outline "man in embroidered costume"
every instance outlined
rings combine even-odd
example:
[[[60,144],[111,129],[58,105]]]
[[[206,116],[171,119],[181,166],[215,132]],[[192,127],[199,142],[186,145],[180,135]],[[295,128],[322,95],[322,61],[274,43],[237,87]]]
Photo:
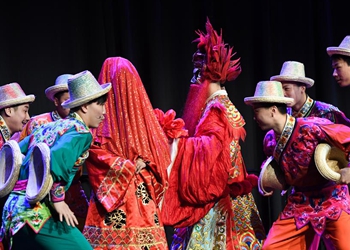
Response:
[[[44,124],[58,120],[66,117],[69,115],[70,109],[61,107],[63,102],[69,99],[68,85],[67,84],[68,78],[72,76],[72,74],[64,74],[57,77],[54,85],[49,87],[45,90],[45,94],[48,99],[54,103],[55,109],[54,111],[38,115],[31,118],[22,131],[20,135],[20,140],[31,134],[34,129]],[[65,194],[65,201],[69,206],[72,211],[75,215],[79,223],[78,228],[82,231],[84,226],[87,213],[88,201],[80,181],[80,178],[82,174],[82,167],[77,173],[69,189]]]
[[[194,68],[194,75],[186,103],[183,117],[190,136],[186,138],[179,138],[177,146],[177,154],[169,178],[169,188],[165,193],[162,211],[162,217],[165,225],[176,227],[171,249],[260,249],[265,235],[264,229],[251,191],[257,184],[257,177],[253,175],[248,175],[244,165],[239,143],[245,137],[244,120],[239,112],[229,99],[223,83],[236,79],[241,71],[239,60],[232,60],[232,48],[228,48],[207,19],[206,27],[207,35],[198,30],[199,39],[198,50],[193,56]]]
[[[316,168],[314,157],[315,149],[319,143],[326,142],[343,150],[346,154],[348,160],[350,136],[350,128],[341,124],[335,124],[327,119],[318,117],[296,118],[287,114],[286,107],[293,102],[292,98],[284,97],[281,83],[277,81],[262,81],[257,84],[254,96],[243,99],[247,105],[251,105],[254,111],[254,118],[262,130],[274,129],[276,141],[272,156],[278,164],[284,176],[287,185],[291,186],[293,190],[289,196],[287,204],[277,220],[273,224],[262,249],[289,249],[302,250],[318,248],[320,236],[324,235],[324,242],[328,249],[348,249],[348,237],[350,233],[350,199],[347,185],[350,181],[350,168],[344,168],[340,170],[340,177],[339,183],[324,178]],[[271,195],[273,192],[264,194]]]
[[[27,123],[30,118],[28,111],[29,111],[29,104],[35,100],[35,95],[25,95],[22,89],[18,83],[10,83],[0,87],[0,149],[4,143],[10,139],[13,134],[22,130],[23,126]],[[3,209],[7,196],[0,199],[0,216],[2,213]],[[2,223],[2,219],[0,217],[0,223]],[[0,245],[2,244],[0,241]]]
[[[70,108],[70,115],[66,118],[45,125],[35,130],[18,144],[25,157],[21,166],[17,183],[6,202],[3,214],[3,222],[1,230],[1,238],[7,240],[14,249],[91,249],[90,245],[79,230],[74,226],[79,224],[74,215],[65,202],[65,190],[69,189],[75,175],[87,157],[92,140],[92,135],[89,128],[97,127],[104,117],[107,93],[111,88],[110,82],[101,86],[89,71],[84,71],[71,77],[68,81],[68,86],[70,98],[61,104],[65,108]],[[40,143],[49,146],[49,151],[44,158],[50,157],[49,165],[53,182],[53,186],[47,185],[49,178],[44,178],[42,187],[49,186],[48,195],[33,204],[28,199],[28,193],[32,187],[28,184],[34,172],[29,171],[31,164],[33,151]]]
[[[333,76],[340,87],[343,87],[350,86],[350,37],[348,34],[343,40],[339,46],[340,47],[328,47],[327,50],[328,55],[331,57],[333,70]]]
[[[167,176],[166,169],[170,162],[170,157],[167,139],[158,121],[138,73],[134,66],[126,59],[119,57],[106,58],[102,66],[99,78],[100,85],[106,82],[112,82],[112,91],[106,106],[106,118],[98,129],[94,131],[94,144],[91,148],[89,157],[86,162],[87,171],[92,189],[92,194],[85,226],[83,233],[94,249],[168,249],[164,227],[160,215],[159,207],[164,192],[167,187]]]
[[[280,75],[271,76],[270,80],[282,82],[284,96],[293,98],[293,102],[287,108],[288,114],[296,118],[305,117],[317,117],[326,118],[333,122],[350,126],[350,120],[345,115],[345,114],[336,107],[330,104],[314,100],[306,94],[306,88],[311,88],[314,84],[314,80],[305,76],[304,64],[294,61],[287,61],[283,64]],[[264,145],[270,145],[263,148],[266,150],[272,151],[275,146],[274,132],[270,129],[265,137]],[[266,154],[271,155],[271,153],[265,152]]]

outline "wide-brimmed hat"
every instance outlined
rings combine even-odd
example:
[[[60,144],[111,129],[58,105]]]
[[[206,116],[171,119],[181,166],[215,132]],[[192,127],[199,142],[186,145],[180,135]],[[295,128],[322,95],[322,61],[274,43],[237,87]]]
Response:
[[[47,144],[41,142],[34,146],[33,150],[30,157],[29,164],[29,173],[27,186],[26,191],[26,198],[29,203],[34,204],[41,200],[45,198],[45,197],[49,192],[53,184],[53,179],[50,172],[50,150]]]
[[[17,142],[13,140],[8,140],[2,147],[0,151],[0,198],[4,197],[12,191],[18,179],[20,169],[22,162],[22,155],[19,146]]]
[[[341,177],[339,172],[339,170],[348,166],[348,162],[345,155],[345,152],[338,148],[330,145],[326,143],[321,143],[316,146],[314,156],[315,164],[320,174],[326,179],[334,181],[338,181]]]
[[[328,47],[327,50],[328,55],[331,56],[334,54],[344,55],[345,56],[349,56],[350,58],[350,37],[348,34],[342,41],[338,47]]]
[[[255,103],[282,103],[287,104],[287,105],[292,103],[294,99],[293,98],[285,97],[283,91],[281,82],[275,81],[260,81],[257,85],[255,91],[254,96],[250,97],[246,97],[244,98],[244,102],[249,105],[251,105]]]
[[[54,98],[55,94],[64,91],[68,91],[68,78],[72,77],[74,75],[70,74],[65,74],[61,75],[56,78],[55,85],[49,87],[45,90],[45,94],[48,99],[52,101],[54,101]]]
[[[100,85],[96,79],[89,70],[87,70],[74,75],[68,79],[68,87],[70,98],[61,104],[63,108],[72,108],[77,107],[97,98],[107,93],[111,88],[111,83],[107,83]]]
[[[18,83],[14,82],[15,83],[11,83],[0,86],[0,109],[13,106],[32,102],[36,99],[34,95],[26,95]]]
[[[276,75],[269,78],[272,80],[283,82],[282,83],[286,81],[296,82],[305,84],[308,89],[314,85],[314,80],[305,76],[305,71],[304,64],[296,61],[287,61],[283,63],[282,68],[280,72],[280,75]]]
[[[262,195],[267,196],[272,194],[274,190],[278,189],[279,190],[284,190],[286,186],[286,181],[284,175],[282,171],[275,160],[274,160],[273,156],[270,156],[263,164],[261,170],[258,181],[258,187],[259,191]]]

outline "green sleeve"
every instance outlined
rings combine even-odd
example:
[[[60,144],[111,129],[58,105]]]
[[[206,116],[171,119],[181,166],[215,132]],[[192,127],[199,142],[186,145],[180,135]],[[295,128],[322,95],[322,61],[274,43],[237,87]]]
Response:
[[[30,136],[26,136],[25,138],[18,143],[22,154],[26,155],[26,153],[27,153],[30,140]]]
[[[81,155],[87,150],[88,150],[92,141],[92,135],[89,133],[79,133],[73,128],[61,135],[50,149],[51,153],[51,172],[54,182],[60,182],[69,186],[75,174],[78,169],[74,167],[74,164]]]

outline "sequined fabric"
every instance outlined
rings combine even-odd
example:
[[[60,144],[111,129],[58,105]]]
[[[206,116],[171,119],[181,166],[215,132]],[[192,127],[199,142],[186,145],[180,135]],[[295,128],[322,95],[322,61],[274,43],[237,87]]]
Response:
[[[167,139],[154,113],[154,110],[137,71],[131,63],[125,59],[116,56],[116,58],[107,58],[102,67],[99,77],[99,83],[102,84],[112,82],[113,87],[108,96],[105,119],[98,129],[92,132],[95,136],[95,141],[99,142],[112,152],[127,159],[135,160],[140,155],[147,160],[154,162],[156,167],[155,172],[159,173],[163,186],[166,186],[167,179],[166,168],[170,162],[170,155],[168,151]]]
[[[160,215],[159,205],[167,186],[167,176],[166,169],[170,162],[170,156],[167,138],[160,125],[137,71],[129,61],[123,58],[117,57],[106,59],[102,67],[99,78],[100,84],[111,82],[113,87],[108,96],[105,118],[98,128],[93,130],[94,142],[90,150],[90,155],[86,162],[87,169],[93,193],[91,200],[85,227],[83,233],[88,240],[95,249],[168,249],[164,227]],[[139,173],[135,173],[136,169],[135,159],[141,158],[148,166]]]

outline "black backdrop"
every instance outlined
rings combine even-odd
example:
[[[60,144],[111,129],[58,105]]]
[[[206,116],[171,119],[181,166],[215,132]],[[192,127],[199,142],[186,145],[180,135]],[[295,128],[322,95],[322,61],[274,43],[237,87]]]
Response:
[[[304,62],[307,76],[315,79],[315,84],[308,92],[312,98],[334,104],[350,116],[349,95],[350,88],[339,88],[332,77],[331,63],[326,51],[326,47],[339,45],[342,39],[349,34],[349,2],[345,0],[296,0],[292,1],[276,0],[232,0],[174,1],[80,0],[60,1],[1,1],[0,6],[0,85],[18,81],[27,94],[35,94],[37,98],[31,107],[30,114],[34,115],[49,111],[54,107],[45,97],[44,89],[54,84],[55,77],[64,73],[76,73],[88,68],[97,78],[103,61],[108,57],[121,56],[130,60],[137,68],[152,102],[155,107],[165,110],[172,108],[180,115],[186,96],[192,72],[191,57],[197,46],[191,42],[197,37],[195,30],[204,30],[207,16],[216,30],[222,29],[225,42],[234,46],[241,61],[243,72],[234,82],[226,83],[230,97],[245,118],[246,122],[247,138],[242,144],[243,155],[249,172],[259,174],[259,168],[263,159],[262,148],[263,133],[254,122],[251,109],[242,102],[244,97],[253,95],[256,83],[279,73],[283,62],[289,60]],[[267,230],[281,209],[282,200],[277,193],[273,198],[264,198],[255,192],[256,200]]]

